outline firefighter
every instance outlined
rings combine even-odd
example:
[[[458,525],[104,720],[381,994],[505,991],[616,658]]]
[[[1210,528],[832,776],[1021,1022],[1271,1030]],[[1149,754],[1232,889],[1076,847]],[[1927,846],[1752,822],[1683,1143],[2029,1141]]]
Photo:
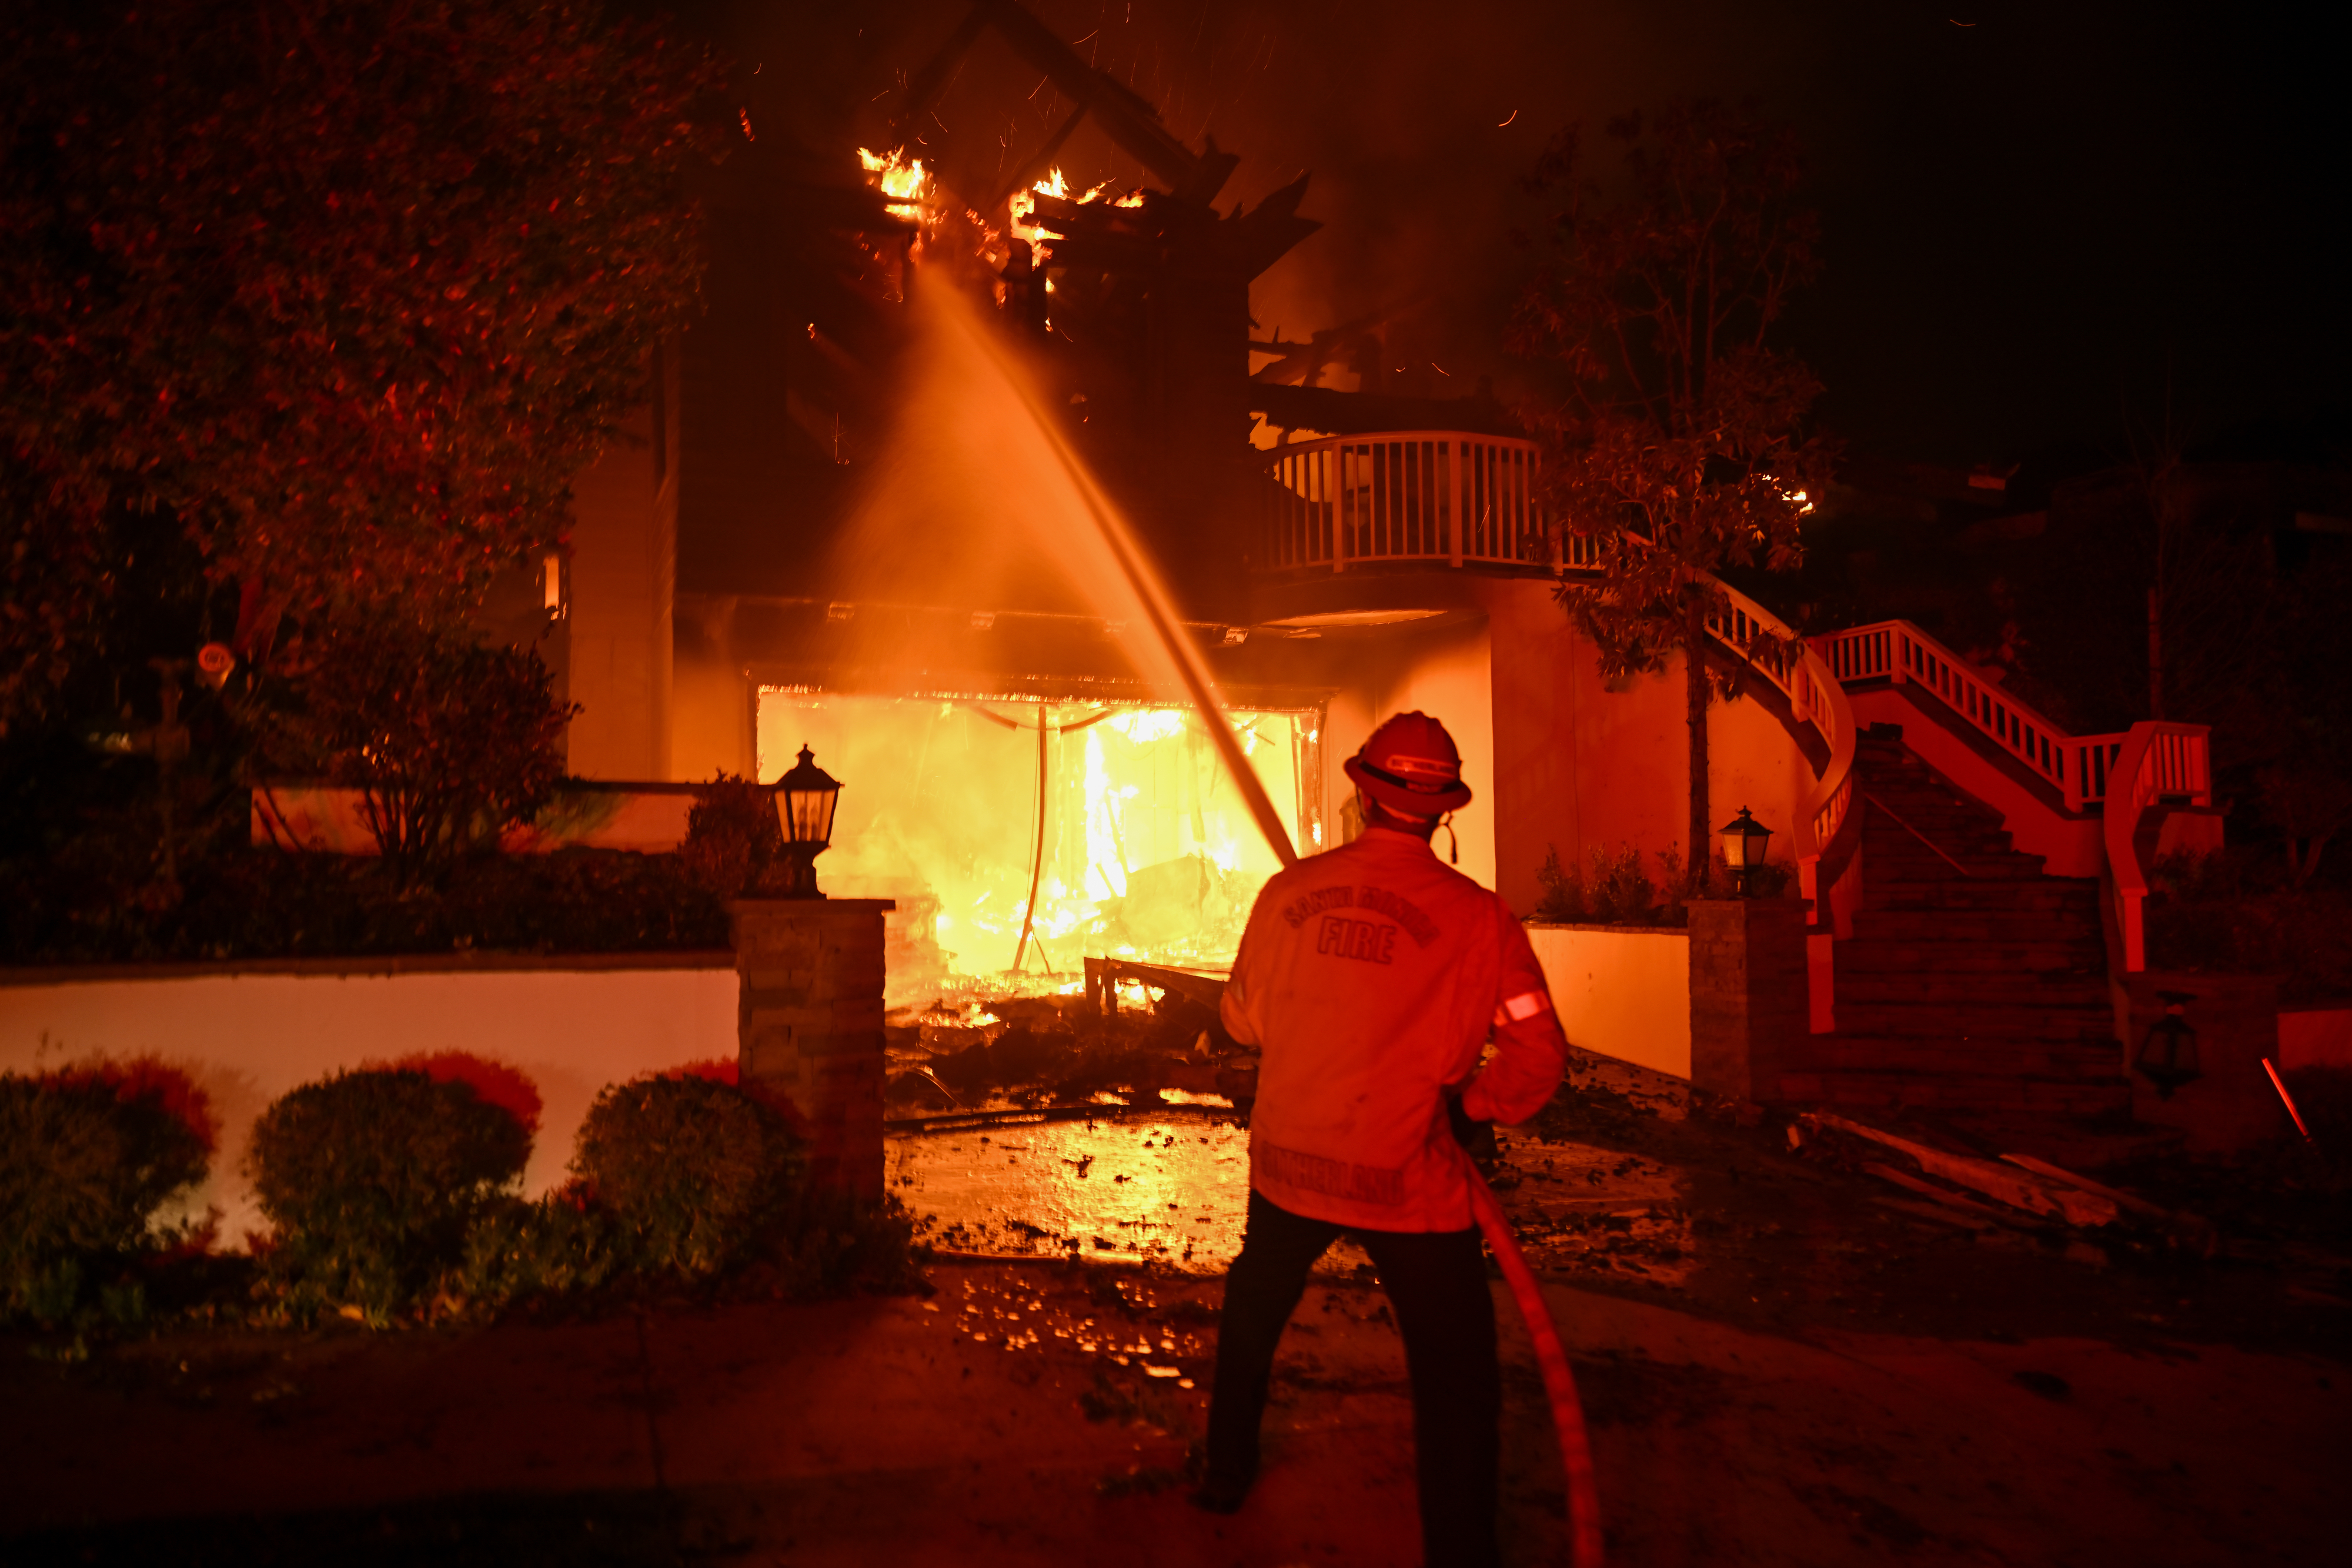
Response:
[[[1223,1514],[1239,1510],[1257,1474],[1259,1429],[1276,1348],[1316,1260],[1343,1233],[1370,1255],[1403,1338],[1413,1396],[1419,1497],[1426,1563],[1491,1568],[1496,1562],[1500,1396],[1494,1312],[1457,1127],[1520,1123],[1547,1103],[1562,1075],[1565,1044],[1528,936],[1500,897],[1441,862],[1430,844],[1439,821],[1470,802],[1455,746],[1441,723],[1417,711],[1391,716],[1346,763],[1366,830],[1355,841],[1276,874],[1255,901],[1220,1011],[1226,1030],[1264,1053],[1251,1124],[1250,1195],[1243,1249],[1229,1270],[1196,1506]]]

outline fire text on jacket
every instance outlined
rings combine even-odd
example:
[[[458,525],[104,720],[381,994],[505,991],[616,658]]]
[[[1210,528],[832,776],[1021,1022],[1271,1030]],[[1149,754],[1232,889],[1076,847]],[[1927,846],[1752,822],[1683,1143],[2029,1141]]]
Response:
[[[1392,963],[1393,942],[1399,929],[1387,924],[1351,919],[1338,915],[1324,915],[1318,936],[1317,952],[1385,965]]]
[[[1418,946],[1425,948],[1441,935],[1438,926],[1413,903],[1383,888],[1333,886],[1312,890],[1291,902],[1284,910],[1284,917],[1294,929],[1302,925],[1307,919],[1335,908],[1363,907],[1390,916],[1405,928]],[[1318,951],[1329,951],[1328,946],[1319,946]]]

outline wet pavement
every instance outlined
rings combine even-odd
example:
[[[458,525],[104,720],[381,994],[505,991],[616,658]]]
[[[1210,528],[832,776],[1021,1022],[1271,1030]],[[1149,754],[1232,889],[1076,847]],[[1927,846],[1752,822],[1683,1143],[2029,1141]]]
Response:
[[[1222,1268],[1238,1251],[1247,1195],[1247,1134],[1229,1115],[1117,1116],[1108,1112],[1101,1120],[1034,1123],[890,1136],[887,1171],[891,1190],[916,1214],[928,1241],[958,1251],[1023,1257],[1102,1253],[1159,1260],[1205,1270]]]
[[[1260,1486],[1240,1515],[1213,1519],[1184,1504],[1183,1455],[1202,1430],[1222,1284],[1245,1202],[1246,1134],[1232,1109],[1201,1102],[1024,1110],[997,1092],[992,1125],[966,1117],[891,1134],[889,1176],[939,1247],[923,1295],[817,1303],[656,1301],[612,1318],[372,1335],[342,1324],[303,1334],[166,1333],[61,1367],[0,1335],[0,1562],[42,1563],[872,1563],[1414,1564],[1412,1412],[1400,1343],[1370,1264],[1335,1249],[1282,1341]],[[2247,1232],[2208,1259],[2140,1234],[1995,1222],[1932,1203],[1789,1137],[1776,1120],[1693,1103],[1682,1085],[1601,1058],[1576,1057],[1567,1090],[1528,1127],[1502,1135],[1495,1178],[1570,1354],[1591,1436],[1612,1563],[1808,1568],[1911,1564],[2330,1564],[2343,1560],[2336,1497],[2352,1445],[2352,1269],[2320,1249],[2262,1253]],[[1496,1286],[1506,1387],[1504,1542],[1513,1568],[1565,1561],[1564,1500],[1542,1387],[1512,1301]]]

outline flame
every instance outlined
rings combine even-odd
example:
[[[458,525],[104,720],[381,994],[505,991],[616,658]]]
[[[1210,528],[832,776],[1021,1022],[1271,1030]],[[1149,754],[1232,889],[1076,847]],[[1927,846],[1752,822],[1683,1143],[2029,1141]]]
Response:
[[[919,159],[908,159],[902,149],[895,148],[879,154],[862,147],[856,150],[862,168],[874,178],[868,182],[890,199],[892,206],[929,206],[934,193],[932,179]]]
[[[827,891],[841,896],[895,896],[904,912],[935,897],[921,924],[939,951],[927,974],[895,958],[891,982],[908,998],[935,996],[962,977],[985,977],[1002,988],[1027,910],[1038,767],[1034,706],[1010,698],[990,701],[990,711],[1019,721],[1010,729],[958,703],[765,689],[760,701],[763,778],[805,737],[856,785],[821,869]],[[1071,729],[1102,709],[1062,703],[1050,706],[1045,850],[1021,990],[1041,994],[1067,988],[1087,954],[1211,966],[1229,962],[1258,886],[1277,867],[1192,709],[1172,705],[1118,706],[1097,722]],[[1315,727],[1308,715],[1240,710],[1230,715],[1259,775],[1285,805],[1297,801],[1297,746]]]
[[[1050,237],[1034,222],[1037,195],[1070,200],[1072,189],[1063,170],[1055,166],[1045,177],[1034,182],[1028,191],[1015,193],[1010,204],[1011,234],[1036,246],[1050,246]],[[1118,187],[1115,181],[1107,180],[1076,197],[1080,204],[1098,204],[1108,200],[1110,205],[1122,208],[1139,208],[1145,201],[1145,193],[1140,187],[1113,195]]]
[[[1776,476],[1768,473],[1759,475],[1764,483],[1770,486],[1781,496],[1782,499],[1795,507],[1797,516],[1801,517],[1811,515],[1815,511],[1815,507],[1810,500],[1806,489],[1782,490]]]

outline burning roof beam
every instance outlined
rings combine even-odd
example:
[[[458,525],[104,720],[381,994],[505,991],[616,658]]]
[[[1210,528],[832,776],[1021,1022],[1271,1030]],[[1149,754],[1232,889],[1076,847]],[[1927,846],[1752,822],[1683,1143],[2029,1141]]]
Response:
[[[992,213],[1016,194],[1046,175],[1059,152],[1087,114],[1087,107],[1081,103],[1036,152],[1018,168],[1011,178],[982,210]]]
[[[1039,193],[1033,199],[1029,223],[1061,237],[1055,246],[1055,259],[1113,271],[1149,272],[1159,269],[1171,256],[1180,237],[1192,242],[1188,263],[1246,280],[1258,275],[1321,225],[1296,214],[1307,183],[1305,176],[1268,195],[1255,208],[1219,222],[1198,207],[1177,204],[1147,191],[1139,207],[1071,199]]]
[[[1205,152],[1194,153],[1163,125],[1152,105],[1105,72],[1091,67],[1016,0],[976,0],[973,8],[947,42],[909,84],[908,99],[897,120],[902,136],[938,102],[961,59],[983,27],[992,25],[1017,56],[1040,71],[1083,112],[1091,113],[1111,140],[1171,187],[1171,194],[1204,205],[1213,198],[1238,162],[1238,157],[1217,150],[1213,139],[1204,137]],[[1056,143],[1076,127],[1075,116],[1057,135]]]
[[[922,117],[933,110],[953,79],[962,58],[990,21],[985,7],[976,5],[936,54],[909,82],[906,98],[893,126],[894,137],[902,146]]]

